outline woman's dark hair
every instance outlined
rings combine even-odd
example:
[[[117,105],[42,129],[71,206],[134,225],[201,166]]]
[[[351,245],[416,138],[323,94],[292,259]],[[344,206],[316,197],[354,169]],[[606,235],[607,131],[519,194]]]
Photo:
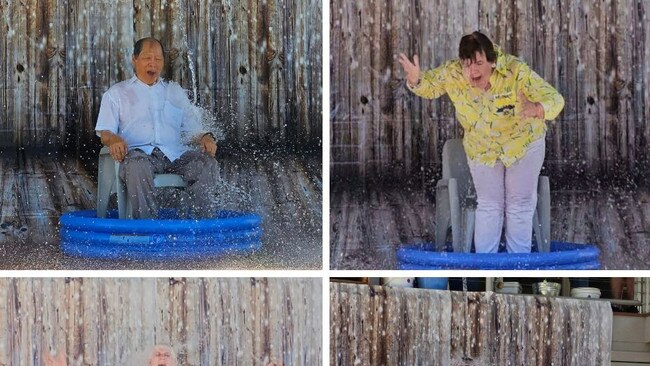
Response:
[[[471,59],[474,63],[477,52],[485,54],[486,58],[489,62],[495,62],[497,57],[494,49],[494,45],[488,37],[479,31],[476,31],[472,33],[464,36],[461,39],[459,47],[459,58],[462,60],[466,60]]]
[[[157,39],[152,37],[146,37],[139,40],[135,43],[134,47],[133,56],[138,57],[142,50],[143,46],[145,42],[155,42],[159,44],[162,50],[163,56],[164,54],[164,47],[161,42]]]

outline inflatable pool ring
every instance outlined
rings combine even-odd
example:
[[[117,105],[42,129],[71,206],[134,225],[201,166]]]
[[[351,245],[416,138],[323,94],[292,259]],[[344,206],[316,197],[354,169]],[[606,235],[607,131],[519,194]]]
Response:
[[[425,249],[425,245],[403,247],[396,252],[400,270],[460,269],[473,269],[496,270],[506,269],[517,270],[551,270],[574,269],[600,269],[599,257],[600,253],[597,247],[593,245],[558,242],[551,242],[551,251],[547,253],[468,253],[438,252]]]
[[[232,253],[245,253],[261,249],[262,236],[261,219],[257,214],[228,211],[217,211],[214,218],[202,219],[179,219],[173,210],[161,211],[161,219],[118,219],[116,211],[109,211],[108,218],[97,218],[95,210],[84,210],[65,213],[60,220],[60,245],[64,253],[70,255],[96,258],[115,259],[125,258],[134,259],[164,259],[206,257]]]

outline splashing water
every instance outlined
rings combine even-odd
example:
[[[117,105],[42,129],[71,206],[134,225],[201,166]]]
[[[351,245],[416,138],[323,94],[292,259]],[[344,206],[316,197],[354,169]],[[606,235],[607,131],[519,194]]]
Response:
[[[218,140],[223,140],[225,135],[224,130],[219,124],[215,114],[207,107],[202,106],[196,103],[189,101],[188,96],[188,90],[184,89],[181,85],[173,81],[169,81],[165,99],[178,108],[183,110],[184,114],[184,118],[198,121],[201,126],[201,130],[212,132]],[[191,145],[193,140],[197,136],[190,134],[183,134],[180,139],[186,144]]]
[[[212,203],[219,209],[224,210],[250,210],[253,205],[252,198],[249,192],[233,184],[231,184],[222,179],[219,179],[216,184],[216,195],[210,198]]]
[[[183,39],[185,39],[186,47],[188,47],[188,48],[187,54],[188,64],[192,81],[191,83],[192,85],[193,101],[198,107],[198,96],[197,87],[196,72],[193,57],[194,52],[190,49],[189,49],[186,38]]]
[[[187,16],[185,7],[179,5],[178,12],[178,32],[182,35],[183,45],[186,52],[187,64],[189,70],[191,81],[191,89],[187,89],[187,94],[191,96],[192,108],[191,113],[200,121],[204,131],[209,131],[213,133],[218,141],[224,140],[225,136],[224,130],[217,118],[216,113],[207,106],[199,103],[197,69],[194,58],[196,50],[191,48],[189,44],[186,23]]]
[[[185,19],[186,21],[186,9],[182,6],[178,6],[178,22],[179,26],[178,31],[182,35],[183,43],[186,53],[188,65],[190,72],[193,103],[198,106],[198,99],[197,82],[196,73],[193,56],[194,56],[194,51],[190,49],[188,40],[187,35]]]
[[[210,201],[216,210],[237,211],[251,211],[254,207],[251,194],[243,188],[238,186],[223,179],[218,178],[215,183],[215,194],[206,198]],[[188,205],[189,197],[186,191],[172,188],[164,188],[156,191],[156,200],[161,206],[161,208],[176,208],[180,218],[186,218],[190,217],[191,213],[197,211]]]
[[[195,51],[190,48],[187,36],[186,27],[186,8],[180,5],[178,13],[178,22],[179,26],[178,31],[182,34],[183,44],[186,51],[187,62],[190,73],[191,81],[191,106],[188,111],[194,118],[200,121],[204,131],[209,131],[213,133],[218,141],[222,141],[225,137],[224,129],[218,123],[215,113],[207,107],[200,104],[198,94],[198,84],[194,59]],[[218,179],[216,183],[216,195],[207,198],[219,209],[234,210],[240,210],[252,207],[252,199],[249,193],[233,184],[228,183],[223,179]],[[188,143],[192,136],[184,136],[184,140]],[[181,205],[186,197],[180,197]]]

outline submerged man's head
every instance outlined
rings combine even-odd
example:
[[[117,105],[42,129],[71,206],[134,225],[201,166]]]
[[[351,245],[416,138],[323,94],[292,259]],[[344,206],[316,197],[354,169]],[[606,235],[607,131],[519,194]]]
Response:
[[[137,77],[143,82],[149,85],[153,85],[158,79],[164,67],[164,50],[161,42],[155,38],[151,37],[139,39],[135,44],[132,59],[132,63]]]
[[[148,366],[176,366],[176,356],[174,352],[171,347],[162,344],[158,344],[153,347],[148,359]]]
[[[483,89],[487,89],[490,77],[495,66],[497,57],[493,44],[487,36],[480,32],[476,31],[462,37],[459,47],[459,58],[463,67],[463,71],[469,83],[474,87]]]

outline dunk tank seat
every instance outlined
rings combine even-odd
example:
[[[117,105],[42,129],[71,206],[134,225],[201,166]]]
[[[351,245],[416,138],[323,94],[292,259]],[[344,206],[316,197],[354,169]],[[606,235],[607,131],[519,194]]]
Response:
[[[111,156],[108,147],[103,147],[100,151],[98,166],[97,212],[97,218],[106,218],[109,200],[113,193],[117,194],[118,213],[119,219],[128,219],[132,218],[132,206],[124,184],[119,177],[119,169],[120,163],[115,161]],[[156,188],[163,187],[169,187],[184,188],[186,185],[181,176],[176,174],[156,174],[154,177],[154,185]]]

